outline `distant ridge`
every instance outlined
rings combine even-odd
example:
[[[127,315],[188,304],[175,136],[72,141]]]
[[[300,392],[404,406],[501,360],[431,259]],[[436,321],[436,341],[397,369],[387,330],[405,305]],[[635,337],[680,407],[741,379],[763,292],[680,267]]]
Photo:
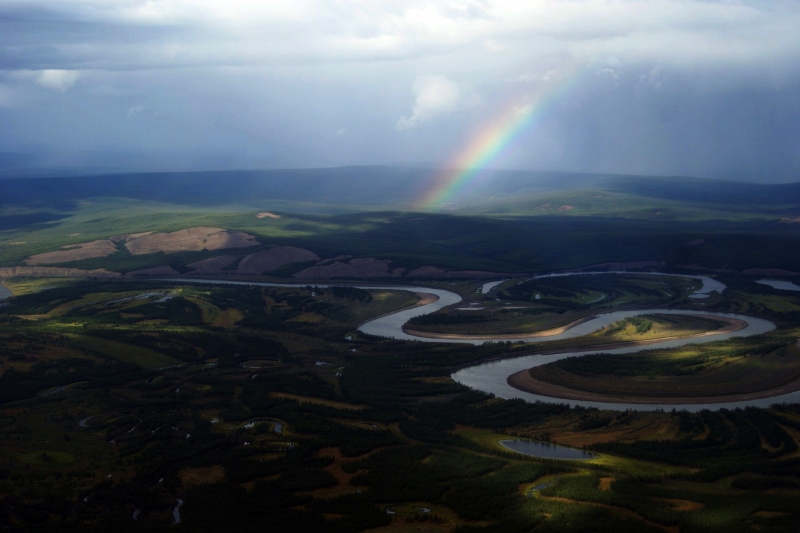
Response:
[[[355,166],[331,168],[307,169],[184,172],[145,173],[33,178],[8,178],[0,180],[0,205],[64,205],[92,198],[118,198],[210,207],[237,205],[255,207],[263,205],[265,200],[315,204],[359,209],[406,208],[414,203],[430,186],[438,170],[429,168],[377,166]],[[606,190],[647,197],[687,202],[783,204],[800,202],[800,183],[778,184],[761,184],[682,177],[659,177],[555,172],[509,171],[488,171],[460,201],[478,203],[490,197],[516,199],[538,193],[584,189]]]

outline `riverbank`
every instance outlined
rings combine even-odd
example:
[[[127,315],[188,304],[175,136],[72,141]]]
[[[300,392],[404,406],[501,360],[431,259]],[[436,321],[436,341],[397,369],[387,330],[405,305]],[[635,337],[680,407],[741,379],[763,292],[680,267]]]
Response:
[[[448,339],[471,340],[498,341],[534,339],[554,336],[563,334],[573,328],[591,320],[597,319],[598,315],[589,315],[562,326],[537,332],[516,334],[478,335],[471,335],[448,333],[427,332],[413,329],[403,326],[402,328],[405,333],[418,337],[433,339]]]
[[[594,314],[581,318],[563,326],[537,332],[517,334],[479,335],[471,335],[427,332],[411,329],[403,326],[403,331],[410,335],[426,338],[439,339],[479,340],[501,342],[512,340],[527,340],[544,339],[563,334],[580,325],[599,318],[602,314]],[[693,312],[693,316],[727,324],[724,328],[688,335],[677,335],[658,337],[645,340],[621,343],[615,343],[601,346],[607,347],[642,346],[666,340],[707,336],[737,331],[746,327],[747,323],[742,320],[720,317],[713,315],[701,315]],[[602,345],[594,346],[584,346],[588,349],[598,348]]]
[[[533,378],[527,369],[510,375],[507,379],[507,383],[515,389],[540,396],[545,396],[556,399],[609,403],[622,402],[627,404],[660,405],[665,403],[678,404],[704,405],[716,403],[731,403],[773,398],[800,391],[800,381],[795,381],[773,389],[743,393],[712,396],[663,396],[657,397],[632,395],[616,396],[593,392],[583,391],[546,382]]]

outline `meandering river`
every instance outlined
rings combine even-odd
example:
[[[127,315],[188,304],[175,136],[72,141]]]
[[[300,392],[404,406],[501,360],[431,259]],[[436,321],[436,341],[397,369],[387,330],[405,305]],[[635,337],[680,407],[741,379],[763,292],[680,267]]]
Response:
[[[441,338],[419,337],[402,331],[403,325],[414,317],[432,313],[461,301],[461,296],[452,292],[436,288],[409,286],[364,285],[355,283],[349,286],[366,290],[403,290],[437,296],[437,301],[402,310],[368,321],[360,326],[359,330],[367,334],[404,340],[476,344],[501,341],[524,342],[542,342],[574,338],[591,333],[622,319],[644,314],[702,315],[743,321],[747,326],[735,331],[709,332],[707,336],[665,340],[648,344],[645,349],[661,349],[761,334],[774,330],[776,325],[767,320],[741,315],[700,310],[649,309],[607,312],[597,315],[561,333],[545,337],[533,336],[522,338]],[[775,403],[800,401],[800,391],[773,397],[743,401],[697,404],[680,404],[676,403],[648,404],[566,400],[524,392],[510,386],[506,380],[512,374],[572,356],[600,353],[622,354],[642,351],[642,346],[624,348],[577,351],[557,354],[525,356],[489,362],[461,369],[453,374],[452,378],[463,385],[507,399],[519,398],[530,402],[541,401],[608,409],[669,410],[675,408],[693,411],[751,406],[765,407]],[[290,284],[178,278],[159,280],[167,282],[278,287],[305,287],[311,284]],[[708,294],[713,291],[725,291],[725,285],[704,276],[682,276],[703,280],[703,286],[697,293]],[[594,273],[570,273],[569,275],[588,275]],[[329,287],[330,285],[313,284],[320,287]]]
[[[644,404],[640,403],[585,401],[560,399],[531,393],[519,390],[508,384],[509,376],[531,368],[548,364],[569,357],[601,353],[614,354],[634,353],[646,349],[674,348],[690,344],[694,344],[762,334],[775,329],[775,325],[767,320],[741,315],[703,311],[683,310],[650,309],[638,311],[632,311],[606,314],[622,318],[622,314],[668,314],[701,315],[745,321],[748,325],[740,330],[698,337],[667,340],[649,344],[645,347],[637,346],[613,349],[595,349],[544,355],[531,355],[494,361],[468,367],[455,372],[451,377],[456,381],[471,388],[492,394],[503,399],[521,399],[531,402],[542,401],[568,404],[572,406],[594,407],[605,409],[670,410],[674,408],[695,411],[706,409],[730,408],[752,406],[766,407],[774,403],[800,401],[800,392],[791,393],[773,397],[734,402],[704,403],[695,404],[681,403]]]

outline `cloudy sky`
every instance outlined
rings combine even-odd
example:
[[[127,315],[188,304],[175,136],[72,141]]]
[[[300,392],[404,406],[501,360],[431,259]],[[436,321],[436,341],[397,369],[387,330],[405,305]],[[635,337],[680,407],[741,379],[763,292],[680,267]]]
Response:
[[[504,168],[686,175],[779,181],[800,180],[800,3],[795,1],[675,0],[267,0],[0,0],[0,166],[154,170],[333,166],[355,164],[449,164],[474,139],[512,109],[534,107],[530,124],[489,163]]]

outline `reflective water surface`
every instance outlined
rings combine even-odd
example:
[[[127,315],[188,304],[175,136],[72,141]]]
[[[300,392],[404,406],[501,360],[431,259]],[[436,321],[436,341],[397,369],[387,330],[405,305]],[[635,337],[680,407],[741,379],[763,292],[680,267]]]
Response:
[[[499,441],[499,444],[508,449],[526,455],[540,458],[568,460],[583,460],[594,459],[598,455],[578,449],[566,447],[544,442],[520,439],[506,440]]]
[[[482,294],[487,294],[495,287],[503,283],[508,280],[500,280],[498,281],[494,281],[483,284],[480,290]]]
[[[757,283],[769,286],[779,290],[796,291],[800,291],[800,286],[794,284],[794,283],[788,281],[772,280],[762,279],[755,282]]]

